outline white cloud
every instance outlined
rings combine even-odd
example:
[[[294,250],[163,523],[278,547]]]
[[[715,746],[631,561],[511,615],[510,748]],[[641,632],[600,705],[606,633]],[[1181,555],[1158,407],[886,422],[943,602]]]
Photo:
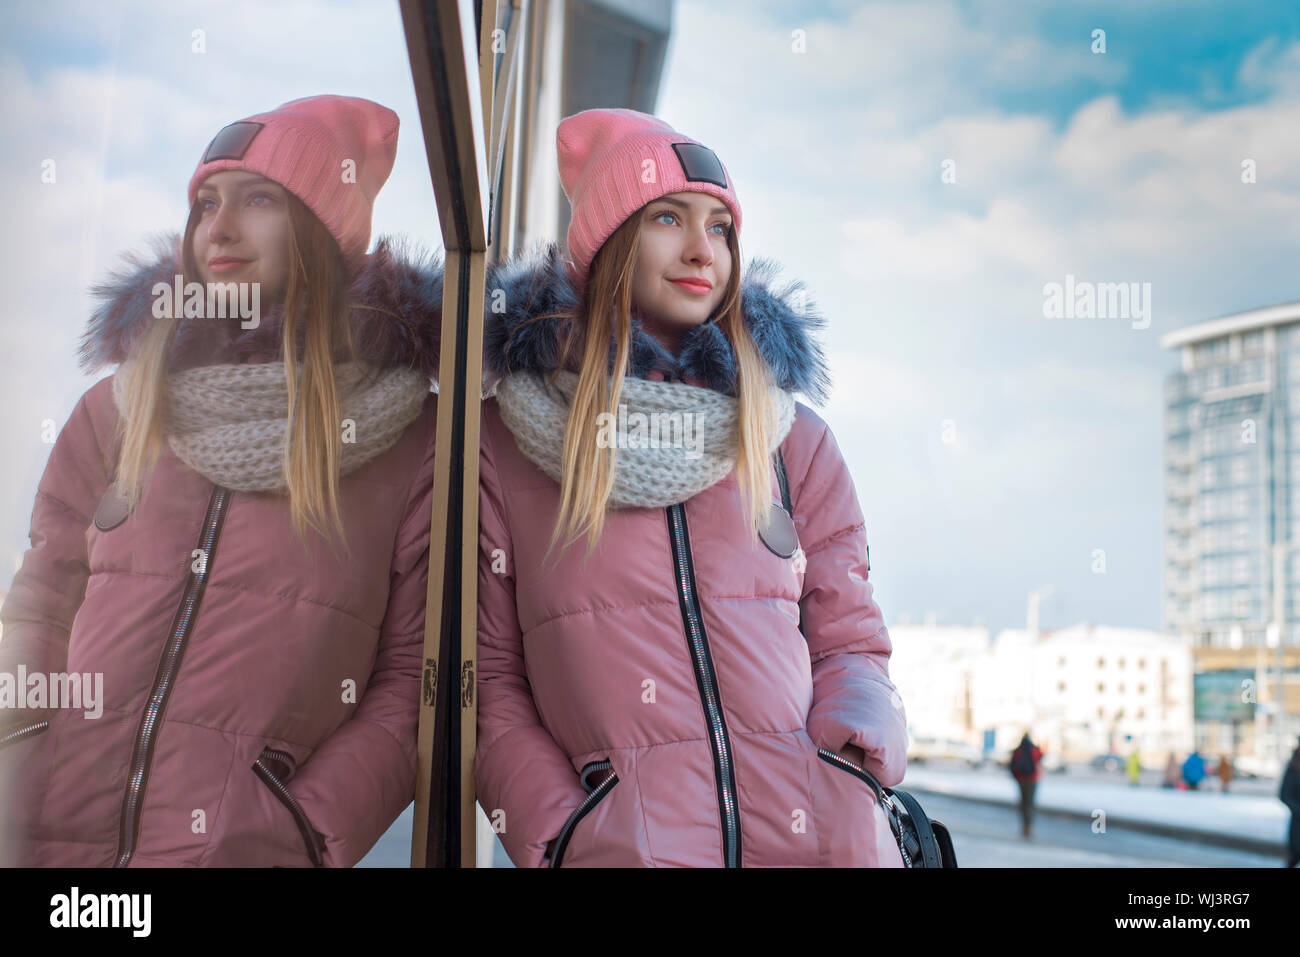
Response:
[[[1064,255],[1064,242],[1058,230],[1035,218],[1032,211],[1012,196],[994,198],[986,215],[978,217],[959,212],[945,214],[937,223],[921,224],[882,217],[846,221],[842,228],[847,242],[842,252],[843,268],[866,280],[889,278],[936,280],[964,279],[975,276],[994,262],[1009,263],[1035,273],[1049,274]]]

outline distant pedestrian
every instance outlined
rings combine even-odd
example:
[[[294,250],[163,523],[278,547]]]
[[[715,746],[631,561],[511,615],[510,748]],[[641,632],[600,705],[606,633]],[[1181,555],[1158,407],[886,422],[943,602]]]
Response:
[[[1023,837],[1030,837],[1031,833],[1036,784],[1039,779],[1042,752],[1031,740],[1027,731],[1017,747],[1012,753],[1010,763],[1011,773],[1019,785],[1020,793],[1020,811],[1022,819]]]
[[[1292,815],[1289,829],[1286,868],[1296,867],[1300,862],[1300,743],[1298,743],[1283,774],[1279,797],[1290,810]]]
[[[1200,781],[1206,776],[1205,761],[1195,748],[1182,765],[1182,776],[1189,790],[1198,790]]]
[[[1138,786],[1141,770],[1141,762],[1139,752],[1135,746],[1128,756],[1126,767],[1126,772],[1131,786]]]
[[[1181,770],[1175,755],[1171,751],[1166,764],[1162,785],[1162,788],[1177,789],[1181,778]]]
[[[1234,769],[1231,756],[1227,755],[1223,755],[1220,759],[1217,771],[1221,784],[1221,791],[1225,793],[1229,791],[1229,784],[1233,777]]]

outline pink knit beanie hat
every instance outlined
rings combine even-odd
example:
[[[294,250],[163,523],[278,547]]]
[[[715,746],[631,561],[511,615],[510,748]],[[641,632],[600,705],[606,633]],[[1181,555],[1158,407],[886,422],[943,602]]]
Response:
[[[590,109],[563,119],[556,130],[558,161],[562,185],[573,209],[567,237],[576,282],[585,284],[591,264],[602,244],[628,217],[649,202],[674,192],[695,191],[714,195],[731,210],[737,235],[741,227],[741,209],[728,171],[711,149],[680,133],[656,117],[630,109]]]
[[[262,174],[298,197],[321,221],[338,242],[349,271],[355,276],[363,266],[370,239],[373,203],[394,166],[399,119],[394,111],[363,98],[322,95],[287,102],[271,111],[226,125],[210,142],[188,186],[188,200],[191,208],[203,179],[221,170],[248,170]]]

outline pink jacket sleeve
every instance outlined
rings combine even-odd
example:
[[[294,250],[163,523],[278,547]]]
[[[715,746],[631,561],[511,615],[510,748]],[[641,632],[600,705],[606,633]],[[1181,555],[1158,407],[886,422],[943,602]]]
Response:
[[[322,839],[326,867],[353,867],[373,846],[414,798],[420,690],[428,577],[428,557],[433,492],[436,421],[436,395],[427,398],[422,422],[425,429],[425,455],[408,493],[404,515],[399,528],[391,566],[389,598],[372,673],[353,715],[323,742],[296,773],[287,786]]]
[[[30,547],[25,553],[0,612],[0,671],[14,676],[21,664],[31,673],[66,672],[69,638],[75,616],[82,604],[89,576],[86,533],[114,470],[116,410],[111,397],[111,377],[95,385],[82,396],[56,440],[38,485],[30,525]],[[29,747],[0,748],[0,866],[14,866],[25,860],[29,826],[28,812],[40,799],[20,794],[29,779],[22,769],[37,754]],[[0,708],[0,733],[18,728],[47,716],[37,710]]]
[[[540,721],[526,673],[515,599],[514,556],[504,495],[488,431],[484,429],[480,460],[480,540],[478,588],[478,696],[476,766],[476,785],[479,802],[513,862],[520,867],[548,867],[547,844],[559,834],[566,819],[586,796],[570,760]]]
[[[907,723],[903,703],[887,673],[892,644],[868,579],[867,539],[864,520],[851,476],[831,430],[821,423],[824,430],[802,476],[790,475],[792,503],[806,562],[801,612],[812,665],[814,692],[806,729],[815,744],[838,753],[847,743],[864,749],[866,767],[885,787],[900,784],[906,767]],[[787,459],[788,469],[796,466]]]
[[[37,488],[29,532],[31,546],[25,553],[0,613],[4,631],[0,639],[0,671],[13,672],[20,663],[30,671],[58,672],[66,669],[68,643],[73,621],[83,601],[89,574],[86,532],[114,471],[116,412],[111,393],[112,376],[98,382],[82,396],[56,440]],[[0,713],[0,728],[10,720]]]

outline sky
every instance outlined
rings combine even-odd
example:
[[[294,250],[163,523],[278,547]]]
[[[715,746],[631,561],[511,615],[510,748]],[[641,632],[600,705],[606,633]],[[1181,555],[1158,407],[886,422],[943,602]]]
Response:
[[[885,620],[1024,627],[1028,592],[1051,585],[1040,612],[1045,628],[1087,621],[1122,627],[1161,628],[1162,382],[1179,358],[1158,344],[1162,333],[1230,313],[1299,299],[1300,201],[1300,5],[1262,2],[766,2],[677,2],[656,114],[717,152],[732,174],[743,211],[742,258],[774,258],[828,320],[822,341],[832,365],[833,399],[816,410],[829,424],[855,479],[871,545],[871,576]],[[0,325],[0,444],[9,454],[0,481],[0,583],[6,584],[26,545],[33,493],[50,450],[42,425],[62,426],[81,394],[112,368],[84,377],[76,365],[76,342],[94,303],[88,288],[154,234],[183,228],[186,184],[207,142],[222,125],[298,97],[327,92],[371,97],[402,118],[396,166],[374,209],[375,234],[400,232],[436,249],[439,233],[396,2],[303,3],[49,3],[5,6],[0,14],[0,80],[6,147],[0,154],[0,199],[11,213],[0,247],[8,307]],[[1119,319],[1046,316],[1045,286],[1070,283],[1135,283],[1149,312]],[[55,160],[55,183],[42,183],[43,163]],[[193,30],[203,30],[204,53],[194,51]]]

